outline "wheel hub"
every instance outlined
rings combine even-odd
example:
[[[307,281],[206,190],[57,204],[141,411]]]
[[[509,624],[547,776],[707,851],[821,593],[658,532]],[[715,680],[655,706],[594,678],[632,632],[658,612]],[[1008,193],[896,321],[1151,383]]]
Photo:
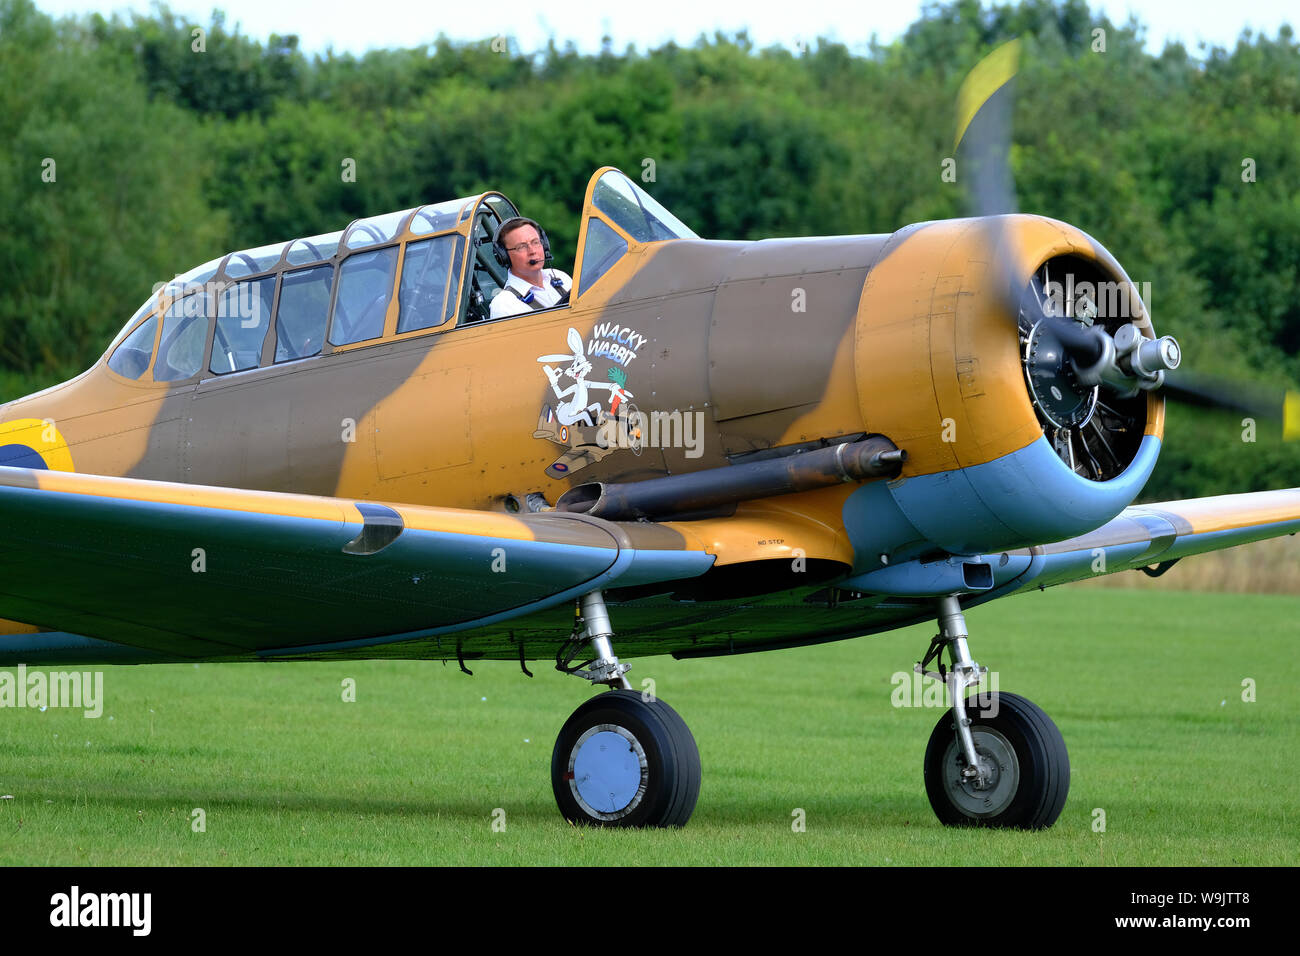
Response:
[[[645,796],[648,779],[648,761],[643,745],[625,728],[610,724],[598,724],[583,733],[571,750],[569,764],[569,783],[574,798],[585,811],[594,817],[606,821],[615,821],[635,810]]]
[[[945,788],[954,806],[967,816],[978,818],[994,816],[1004,811],[1014,799],[1019,786],[1019,767],[1014,748],[1002,734],[988,727],[977,727],[972,730],[976,753],[980,763],[979,776],[967,777],[964,772],[967,763],[955,739],[949,746],[945,754],[943,779]]]

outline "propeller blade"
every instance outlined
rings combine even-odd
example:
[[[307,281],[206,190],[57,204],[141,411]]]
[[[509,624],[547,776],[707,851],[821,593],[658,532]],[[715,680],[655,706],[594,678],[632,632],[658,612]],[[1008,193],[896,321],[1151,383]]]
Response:
[[[1300,391],[1271,388],[1265,386],[1230,382],[1209,376],[1179,370],[1166,374],[1163,391],[1167,398],[1191,406],[1240,412],[1249,417],[1282,425],[1284,441],[1300,440]]]
[[[1203,407],[1235,410],[1260,420],[1281,423],[1284,440],[1300,439],[1300,393],[1227,382],[1179,370],[1179,348],[1171,337],[1144,342],[1132,328],[1116,330],[1114,336],[1096,327],[1086,327],[1048,306],[1040,277],[1016,274],[1016,231],[1005,227],[1005,216],[1016,211],[1015,187],[1010,165],[1010,148],[1015,86],[1021,52],[1019,40],[1014,39],[995,48],[974,66],[962,83],[957,96],[954,153],[961,149],[961,179],[967,185],[967,213],[980,219],[990,263],[990,279],[1006,313],[1033,324],[1042,321],[1085,379],[1107,384],[1121,393],[1143,381],[1142,388],[1160,387],[1169,399]]]
[[[1069,355],[1082,367],[1094,366],[1104,356],[1104,344],[1097,332],[1044,308],[1044,296],[1032,277],[1018,274],[1013,265],[1022,258],[1016,254],[1016,231],[1006,228],[1002,216],[1016,212],[1015,183],[1010,166],[1010,136],[1014,105],[1014,81],[1019,69],[1020,41],[1015,38],[995,48],[980,61],[963,80],[958,93],[954,150],[961,149],[969,213],[981,219],[996,294],[1006,314],[1019,317],[1022,312],[1031,317],[1031,324],[1044,320]]]
[[[978,216],[994,216],[1016,212],[1014,184],[1009,161],[1010,134],[1014,97],[1013,81],[1018,70],[1020,42],[1014,39],[995,49],[978,63],[965,78],[959,90],[957,104],[957,126],[954,144],[954,153],[966,142],[965,151],[969,173],[965,178],[971,185],[968,195],[972,214]]]

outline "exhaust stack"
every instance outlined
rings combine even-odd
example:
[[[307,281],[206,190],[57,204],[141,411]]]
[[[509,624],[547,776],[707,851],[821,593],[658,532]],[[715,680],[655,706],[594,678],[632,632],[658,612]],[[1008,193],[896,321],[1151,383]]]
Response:
[[[610,520],[658,519],[701,512],[754,499],[807,491],[852,481],[897,477],[908,455],[885,436],[875,435],[861,440],[772,459],[631,483],[586,483],[570,489],[557,500],[555,510],[585,514]]]

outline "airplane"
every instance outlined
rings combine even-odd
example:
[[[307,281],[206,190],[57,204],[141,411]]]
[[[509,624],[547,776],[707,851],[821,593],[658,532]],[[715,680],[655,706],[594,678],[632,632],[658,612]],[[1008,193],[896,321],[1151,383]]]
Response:
[[[520,212],[496,191],[357,220],[338,232],[233,252],[196,268],[151,293],[93,366],[74,379],[0,407],[0,666],[380,658],[518,662],[553,660],[558,669],[608,689],[581,703],[558,732],[550,768],[555,799],[565,820],[602,827],[676,827],[692,817],[702,780],[698,746],[682,717],[661,699],[632,688],[624,658],[667,654],[684,659],[814,645],[936,620],[939,630],[916,669],[945,685],[953,706],[936,724],[924,756],[924,787],[944,825],[1045,829],[1061,814],[1069,788],[1069,753],[1048,714],[1016,693],[967,696],[987,671],[972,658],[964,611],[1000,597],[1128,569],[1160,574],[1185,556],[1300,531],[1300,489],[1135,505],[1163,443],[1165,376],[1179,365],[1178,343],[1156,330],[1127,273],[1099,242],[1073,226],[1041,216],[1010,214],[912,224],[890,234],[737,241],[703,240],[614,166],[593,173],[583,200],[572,288],[559,306],[492,320],[489,305],[507,279],[501,226]]]

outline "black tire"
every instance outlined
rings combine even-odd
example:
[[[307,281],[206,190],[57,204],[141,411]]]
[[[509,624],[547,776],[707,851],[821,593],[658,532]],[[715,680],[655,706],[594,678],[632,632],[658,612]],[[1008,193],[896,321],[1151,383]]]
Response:
[[[662,700],[643,701],[639,692],[620,689],[601,693],[585,702],[570,716],[559,733],[553,753],[551,771],[554,794],[561,813],[571,823],[610,827],[681,827],[688,821],[697,801],[701,779],[701,766],[697,744],[682,718]],[[609,772],[614,787],[606,803],[594,792],[593,768]]]
[[[944,825],[1032,829],[1051,827],[1061,813],[1068,793],[1070,772],[1067,749],[1059,729],[1042,709],[1019,695],[1005,693],[968,698],[966,707],[978,756],[995,758],[996,777],[983,792],[960,782],[959,774],[966,761],[957,742],[953,713],[950,709],[933,729],[925,754],[924,775],[927,794],[936,815]]]

